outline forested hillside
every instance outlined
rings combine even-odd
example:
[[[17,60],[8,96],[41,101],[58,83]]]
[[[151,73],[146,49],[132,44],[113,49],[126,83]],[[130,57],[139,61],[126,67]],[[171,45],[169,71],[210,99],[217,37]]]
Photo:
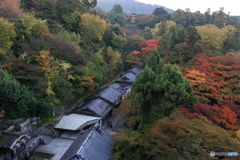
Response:
[[[157,159],[165,160],[198,159],[218,159],[209,156],[210,151],[221,152],[240,152],[240,146],[240,71],[240,18],[225,13],[223,8],[213,12],[209,9],[204,13],[180,10],[170,13],[162,8],[155,8],[151,14],[137,14],[131,15],[123,13],[124,9],[121,5],[115,4],[108,12],[96,6],[97,1],[59,0],[0,0],[0,7],[0,111],[5,110],[5,119],[40,116],[42,118],[51,117],[52,112],[55,108],[65,105],[72,107],[90,92],[97,90],[110,81],[116,74],[133,67],[140,67],[144,70],[138,75],[132,86],[132,91],[122,102],[119,108],[114,110],[115,114],[123,115],[130,110],[132,114],[125,121],[128,129],[119,131],[122,133],[114,137],[115,141],[113,146],[114,152],[111,158],[115,160],[122,159],[146,160]],[[239,157],[231,157],[232,160]],[[226,159],[230,157],[221,157]]]
[[[122,61],[121,59],[123,47],[127,40],[124,32],[119,25],[112,25],[94,13],[89,12],[90,8],[95,6],[97,2],[93,0],[91,4],[87,1],[81,2],[77,0],[70,1],[66,0],[53,1],[45,0],[23,0],[20,2],[17,0],[2,0],[0,3],[0,37],[1,41],[0,50],[0,60],[1,64],[0,71],[1,78],[0,85],[0,104],[1,110],[5,110],[6,118],[30,117],[37,116],[46,117],[50,116],[52,110],[57,107],[70,104],[75,101],[76,96],[81,95],[86,92],[90,92],[102,86],[109,78],[114,76],[122,67]]]
[[[111,10],[115,3],[116,4],[120,4],[123,8],[123,12],[129,14],[133,13],[144,14],[149,14],[153,12],[155,8],[159,7],[163,7],[167,12],[171,13],[175,10],[173,10],[164,6],[154,4],[154,5],[142,3],[134,0],[98,0],[97,6],[102,8],[106,11],[107,11]]]

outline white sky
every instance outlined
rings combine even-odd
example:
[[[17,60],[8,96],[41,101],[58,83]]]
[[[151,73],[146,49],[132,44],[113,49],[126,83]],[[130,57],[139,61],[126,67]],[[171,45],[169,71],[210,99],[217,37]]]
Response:
[[[145,3],[161,5],[163,6],[174,10],[181,9],[185,10],[186,8],[190,8],[191,12],[194,12],[198,10],[202,13],[204,13],[209,7],[211,10],[211,12],[220,10],[220,7],[224,7],[225,11],[223,12],[227,13],[230,12],[232,16],[233,15],[240,15],[240,1],[236,0],[162,0],[164,1],[156,0],[135,0],[137,1]]]

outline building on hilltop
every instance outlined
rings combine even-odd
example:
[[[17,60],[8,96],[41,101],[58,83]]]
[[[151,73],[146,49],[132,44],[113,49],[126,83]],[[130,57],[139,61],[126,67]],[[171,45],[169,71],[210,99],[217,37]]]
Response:
[[[133,13],[129,16],[131,16],[131,22],[135,22],[136,18],[136,13]]]

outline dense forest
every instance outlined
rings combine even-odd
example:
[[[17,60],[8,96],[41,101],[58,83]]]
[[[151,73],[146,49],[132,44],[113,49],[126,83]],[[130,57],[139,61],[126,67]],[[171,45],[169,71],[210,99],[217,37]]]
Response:
[[[240,152],[240,85],[239,81],[240,73],[240,18],[225,13],[223,8],[213,12],[209,9],[204,13],[179,10],[169,13],[162,8],[155,8],[151,14],[137,14],[131,15],[124,13],[122,5],[116,4],[108,12],[96,6],[97,1],[59,0],[0,0],[0,7],[0,110],[5,110],[7,119],[38,116],[42,118],[51,117],[52,111],[59,106],[67,105],[70,107],[83,96],[92,91],[99,89],[113,77],[120,72],[137,66],[143,69],[132,86],[132,92],[128,94],[118,109],[113,110],[115,114],[124,115],[129,109],[133,113],[125,120],[128,129],[119,131],[122,133],[114,137],[115,141],[113,146],[114,152],[111,159],[135,160],[146,159],[178,160],[185,159],[215,159],[209,156],[210,151],[221,152]],[[221,158],[227,160],[229,156]],[[238,157],[229,157],[233,159]]]

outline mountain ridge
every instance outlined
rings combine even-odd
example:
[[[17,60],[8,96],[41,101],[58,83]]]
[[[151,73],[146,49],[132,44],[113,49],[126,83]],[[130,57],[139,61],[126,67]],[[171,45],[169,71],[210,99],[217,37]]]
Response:
[[[123,12],[129,14],[133,13],[146,14],[151,14],[154,10],[154,9],[158,7],[162,7],[169,13],[171,13],[175,11],[171,9],[164,6],[153,4],[155,5],[140,2],[133,0],[120,0],[122,1],[116,0],[98,0],[97,6],[102,8],[106,11],[111,10],[114,4],[120,4],[122,6],[123,10]]]

